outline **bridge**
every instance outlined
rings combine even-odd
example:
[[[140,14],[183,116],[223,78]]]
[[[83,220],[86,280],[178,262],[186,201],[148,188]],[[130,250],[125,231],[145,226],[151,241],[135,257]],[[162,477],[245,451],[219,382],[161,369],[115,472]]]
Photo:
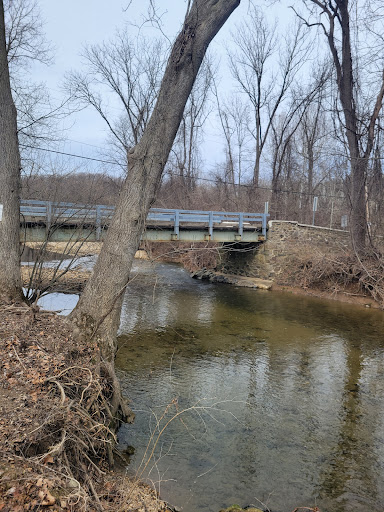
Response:
[[[267,213],[224,212],[152,208],[149,212],[144,233],[141,239],[150,241],[163,242],[171,241],[194,242],[212,241],[217,242],[254,242],[265,241],[267,234]],[[41,242],[47,239],[58,242],[72,240],[102,241],[114,212],[114,206],[79,204],[49,201],[21,200],[20,212],[21,216],[21,231],[20,238],[22,242]]]

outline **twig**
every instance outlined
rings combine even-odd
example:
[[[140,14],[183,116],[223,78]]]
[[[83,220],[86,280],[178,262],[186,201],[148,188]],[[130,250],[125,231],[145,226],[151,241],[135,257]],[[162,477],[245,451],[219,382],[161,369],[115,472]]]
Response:
[[[25,372],[27,372],[27,370],[25,366],[21,360],[16,350],[14,344],[12,347],[18,360]]]
[[[61,402],[60,404],[61,406],[64,405],[66,399],[66,395],[63,386],[56,380],[51,380],[52,382],[56,384],[60,391],[61,395]]]
[[[173,358],[175,353],[175,349],[174,347],[173,351],[170,361],[170,366],[169,370],[170,374],[170,381],[172,378],[172,366]]]

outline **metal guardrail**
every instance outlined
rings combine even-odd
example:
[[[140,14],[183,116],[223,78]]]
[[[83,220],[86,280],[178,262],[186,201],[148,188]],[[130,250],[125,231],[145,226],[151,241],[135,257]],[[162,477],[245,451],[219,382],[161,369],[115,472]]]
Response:
[[[76,223],[84,223],[96,225],[96,239],[100,241],[102,227],[108,224],[114,213],[114,207],[105,205],[91,205],[71,203],[33,200],[21,200],[20,209],[21,216],[33,218],[34,220],[44,222],[48,228],[54,224],[71,222]]]
[[[268,214],[262,213],[224,212],[151,208],[147,218],[147,224],[162,223],[162,227],[169,227],[173,228],[174,239],[178,240],[181,223],[199,225],[203,228],[208,228],[209,239],[213,239],[214,228],[236,228],[240,241],[245,229],[255,229],[261,225],[262,236],[266,237]],[[35,222],[42,222],[48,227],[54,224],[71,222],[91,224],[96,227],[96,240],[100,240],[102,230],[109,222],[114,212],[114,206],[98,205],[92,205],[58,202],[30,200],[21,200],[20,212],[23,217],[31,219]]]

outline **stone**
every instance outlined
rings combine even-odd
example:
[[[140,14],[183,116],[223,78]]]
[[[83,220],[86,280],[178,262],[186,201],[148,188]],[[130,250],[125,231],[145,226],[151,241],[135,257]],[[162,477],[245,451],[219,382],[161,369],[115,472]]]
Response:
[[[232,505],[232,506],[226,509],[221,509],[220,512],[263,512],[261,509],[253,507],[248,507],[244,508],[244,509],[237,505]]]
[[[140,250],[137,250],[134,257],[135,257],[135,259],[149,260],[150,259],[146,251],[144,250],[138,249]]]

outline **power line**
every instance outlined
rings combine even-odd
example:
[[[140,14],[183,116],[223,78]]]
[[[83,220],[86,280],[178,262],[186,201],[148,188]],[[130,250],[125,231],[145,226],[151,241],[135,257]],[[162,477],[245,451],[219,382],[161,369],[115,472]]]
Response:
[[[83,156],[71,153],[63,152],[46,148],[42,148],[33,146],[20,144],[21,147],[38,150],[61,155],[74,157],[76,158],[99,162],[113,165],[123,167],[122,165],[116,162]],[[244,184],[231,182],[218,179],[196,177],[195,180],[213,183],[217,185],[220,184],[259,190],[265,190],[271,192],[272,188],[271,187],[255,186],[251,184]],[[335,198],[340,199],[340,197],[336,195],[321,194],[313,192],[313,193],[283,189],[276,189],[275,192],[282,193],[287,193],[295,195],[317,197]],[[175,177],[186,177],[182,174],[168,173],[168,176]]]
[[[93,144],[88,143],[72,139],[68,138],[67,138],[64,140],[71,142],[77,143],[78,144],[87,146],[95,148],[100,150],[101,149],[100,147]]]
[[[201,178],[197,177],[196,180],[211,182],[217,184],[215,185],[222,184],[229,185],[237,187],[241,187],[253,189],[264,190],[272,192],[272,187],[255,186],[251,184],[240,184],[232,182],[225,181],[218,179],[217,180],[206,178]],[[334,195],[315,193],[317,192],[310,193],[301,191],[297,191],[285,189],[276,189],[275,192],[282,193],[287,193],[296,195],[318,197],[334,198],[340,199],[340,196]],[[168,176],[177,177],[186,177],[181,174],[175,174],[173,173]]]
[[[69,156],[82,159],[94,161],[104,163],[110,164],[122,167],[121,165],[116,162],[99,159],[70,153],[54,150],[46,148],[37,147],[28,145],[20,144],[20,148],[21,147],[43,151],[51,153],[60,154],[60,155]]]

